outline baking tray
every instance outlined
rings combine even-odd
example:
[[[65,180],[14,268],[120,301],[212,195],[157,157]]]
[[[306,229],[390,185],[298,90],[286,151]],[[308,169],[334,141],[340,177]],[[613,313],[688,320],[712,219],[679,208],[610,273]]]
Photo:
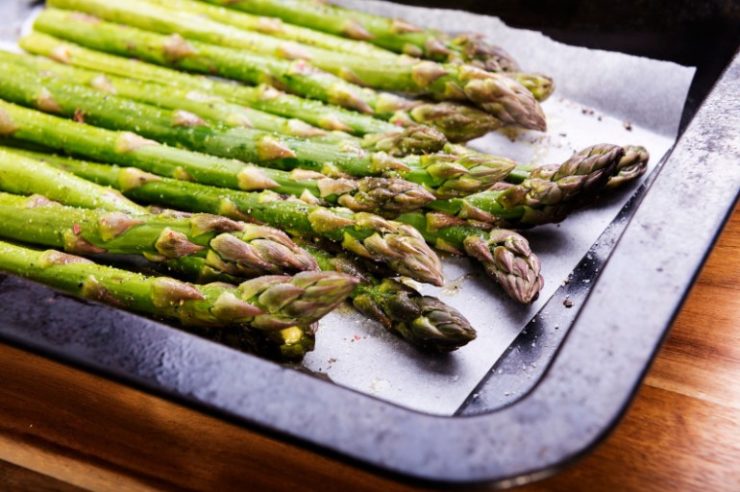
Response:
[[[684,116],[684,132],[669,158],[647,179],[572,274],[571,281],[559,289],[453,417],[440,417],[410,410],[338,386],[299,371],[253,357],[150,320],[95,304],[77,301],[40,286],[11,277],[0,279],[0,338],[7,341],[191,405],[331,455],[403,479],[440,484],[491,484],[506,486],[545,476],[588,451],[615,425],[633,395],[715,237],[734,204],[740,184],[740,58],[730,62],[738,46],[731,3],[713,2],[689,15],[689,9],[673,8],[685,18],[666,17],[664,24],[654,22],[647,27],[625,18],[623,24],[608,9],[596,14],[591,2],[565,2],[566,9],[528,6],[527,15],[504,2],[488,5],[485,13],[500,14],[516,24],[540,30],[571,43],[625,50],[699,66]],[[697,43],[694,30],[697,23],[706,30]],[[577,307],[561,309],[566,296]],[[653,11],[645,10],[647,17],[662,19]],[[634,37],[647,41],[633,46]],[[645,2],[625,2],[638,8]]]

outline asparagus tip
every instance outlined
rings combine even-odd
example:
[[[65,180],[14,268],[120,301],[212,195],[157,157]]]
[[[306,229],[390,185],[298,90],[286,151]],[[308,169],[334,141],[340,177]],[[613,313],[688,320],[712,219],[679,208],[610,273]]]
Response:
[[[345,240],[345,247],[360,255],[378,261],[384,261],[398,273],[416,280],[438,286],[443,284],[442,266],[439,258],[427,244],[419,232],[413,227],[396,222],[386,220],[374,215],[365,213],[359,213],[355,215],[357,225],[373,229],[375,233],[361,241]]]
[[[401,336],[420,349],[436,352],[450,352],[466,344],[476,338],[476,332],[464,316],[455,309],[434,297],[421,295],[415,290],[396,280],[386,279],[354,297],[353,304],[359,311],[379,321],[389,330]]]
[[[262,314],[256,315],[250,324],[258,329],[281,330],[296,325],[304,326],[316,321],[331,311],[339,304],[345,300],[358,283],[358,279],[345,274],[334,272],[308,271],[299,273],[291,277],[282,275],[264,276],[246,281],[239,285],[237,290],[239,299],[258,298],[262,307]]]
[[[615,172],[609,179],[607,183],[607,188],[611,189],[615,189],[625,185],[641,177],[647,170],[647,166],[649,159],[649,153],[644,147],[638,146],[624,146],[624,155],[616,166]]]
[[[488,43],[481,35],[469,33],[458,36],[452,40],[452,44],[458,47],[462,53],[464,60],[468,63],[481,68],[487,71],[496,72],[509,72],[518,70],[519,68],[516,62],[510,54],[501,47]]]
[[[358,186],[353,195],[348,194],[342,195],[339,199],[339,204],[354,211],[376,212],[382,214],[391,214],[395,215],[420,209],[435,199],[435,196],[420,185],[396,178],[381,178],[367,177],[357,181]]]
[[[420,340],[421,345],[435,351],[442,352],[449,352],[465,345],[476,338],[476,332],[469,322],[460,312],[436,298],[428,296],[422,296],[419,301],[421,316],[414,320],[411,326],[416,339]]]
[[[541,268],[539,259],[531,250],[528,242],[524,237],[513,231],[501,229],[493,229],[487,238],[476,236],[471,236],[465,239],[465,248],[467,253],[482,263],[487,273],[494,278],[509,296],[521,303],[526,304],[530,303],[536,299],[544,284],[544,280],[540,272]]]
[[[501,127],[501,121],[492,115],[478,109],[469,106],[447,102],[429,103],[418,105],[408,113],[412,120],[420,124],[432,126],[441,131],[450,142],[465,142],[482,136]]]
[[[395,131],[375,134],[368,134],[363,139],[363,147],[370,148],[375,151],[382,151],[394,156],[402,156],[410,154],[429,153],[440,151],[447,142],[445,135],[438,130],[432,127],[423,125],[415,125]]]
[[[601,191],[606,184],[609,177],[615,174],[615,170],[625,154],[625,148],[610,144],[598,144],[586,148],[576,153],[560,165],[542,166],[533,170],[528,181],[532,183],[539,182],[548,186],[539,190],[538,201],[548,204],[569,202],[577,198],[583,199]],[[634,157],[630,162],[639,162],[639,152],[635,152]],[[550,198],[545,198],[546,194],[554,194]],[[626,161],[624,167],[628,167]]]
[[[532,93],[519,82],[504,75],[487,72],[481,72],[465,85],[464,92],[469,99],[485,110],[495,114],[505,124],[540,131],[546,131],[546,120],[542,109]]]

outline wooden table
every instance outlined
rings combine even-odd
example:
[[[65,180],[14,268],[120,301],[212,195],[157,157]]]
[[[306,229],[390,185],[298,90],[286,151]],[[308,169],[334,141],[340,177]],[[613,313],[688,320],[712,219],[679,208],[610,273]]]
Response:
[[[191,489],[202,490],[347,490],[412,490],[411,488],[262,436],[164,400],[0,344],[0,490],[71,491],[81,488],[110,491]],[[686,302],[661,353],[624,421],[596,452],[559,475],[521,489],[525,491],[662,490],[740,491],[740,212],[736,211]]]

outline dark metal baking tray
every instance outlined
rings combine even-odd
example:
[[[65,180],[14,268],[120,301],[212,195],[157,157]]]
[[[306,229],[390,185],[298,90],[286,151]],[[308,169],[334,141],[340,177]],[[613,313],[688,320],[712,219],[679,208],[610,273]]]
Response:
[[[93,303],[81,302],[15,277],[0,276],[0,339],[197,407],[282,438],[404,480],[451,485],[476,484],[513,485],[547,475],[589,451],[613,428],[632,398],[721,227],[734,206],[740,186],[740,57],[737,52],[740,17],[730,2],[703,2],[704,8],[691,11],[689,1],[670,4],[673,14],[665,16],[637,0],[609,9],[607,2],[544,2],[540,5],[505,2],[469,2],[476,10],[499,15],[516,25],[538,29],[573,44],[615,49],[696,65],[698,70],[684,114],[683,134],[663,165],[648,178],[573,273],[573,281],[561,287],[453,417],[434,416],[412,411],[335,385],[299,371],[250,356],[162,324]],[[568,296],[578,307],[563,311],[562,302]],[[640,7],[642,16],[619,15]]]

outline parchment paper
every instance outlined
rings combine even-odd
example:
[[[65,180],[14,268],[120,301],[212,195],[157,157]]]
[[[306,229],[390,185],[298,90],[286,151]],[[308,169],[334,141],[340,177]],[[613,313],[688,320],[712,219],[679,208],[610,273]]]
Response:
[[[563,224],[544,227],[525,233],[541,260],[546,283],[538,301],[530,306],[522,306],[508,300],[488,278],[466,259],[444,258],[446,285],[441,288],[423,286],[423,293],[437,296],[462,312],[478,331],[478,339],[447,357],[423,355],[377,325],[348,309],[333,314],[322,321],[316,348],[304,361],[305,368],[326,374],[336,383],[410,408],[435,414],[450,415],[459,407],[528,322],[561,284],[616,215],[630,195],[626,192],[623,199],[602,207],[583,210],[568,218]],[[471,143],[475,148],[533,164],[560,163],[576,151],[595,143],[642,144],[651,152],[651,170],[674,143],[681,113],[694,70],[671,63],[621,54],[564,45],[535,32],[509,28],[496,18],[455,11],[409,7],[377,1],[341,0],[336,3],[363,10],[410,19],[418,24],[454,32],[472,31],[485,33],[491,41],[504,47],[528,70],[545,73],[554,77],[558,91],[543,105],[548,121],[548,133],[521,132],[516,135],[492,134]]]
[[[509,300],[496,285],[465,258],[443,257],[446,283],[441,289],[423,285],[422,293],[436,296],[460,310],[478,331],[478,338],[467,346],[445,357],[424,355],[349,308],[340,309],[322,320],[315,350],[306,357],[304,365],[308,370],[325,374],[336,383],[416,410],[448,416],[460,406],[524,327],[565,279],[616,215],[629,196],[626,192],[621,200],[611,200],[609,205],[580,211],[560,225],[542,227],[525,233],[541,260],[546,283],[538,300],[530,306],[522,306]],[[548,133],[526,132],[489,135],[470,144],[477,149],[506,156],[528,164],[560,163],[576,151],[595,143],[642,144],[651,152],[651,170],[674,143],[681,113],[694,70],[671,63],[560,44],[536,32],[509,28],[496,18],[455,11],[409,7],[378,1],[342,0],[336,2],[350,7],[414,20],[416,24],[457,32],[484,32],[491,41],[504,47],[529,71],[546,73],[554,77],[558,90],[543,106],[548,120]],[[33,16],[24,21],[23,32],[29,31]],[[11,43],[2,43],[1,49],[18,49]]]

